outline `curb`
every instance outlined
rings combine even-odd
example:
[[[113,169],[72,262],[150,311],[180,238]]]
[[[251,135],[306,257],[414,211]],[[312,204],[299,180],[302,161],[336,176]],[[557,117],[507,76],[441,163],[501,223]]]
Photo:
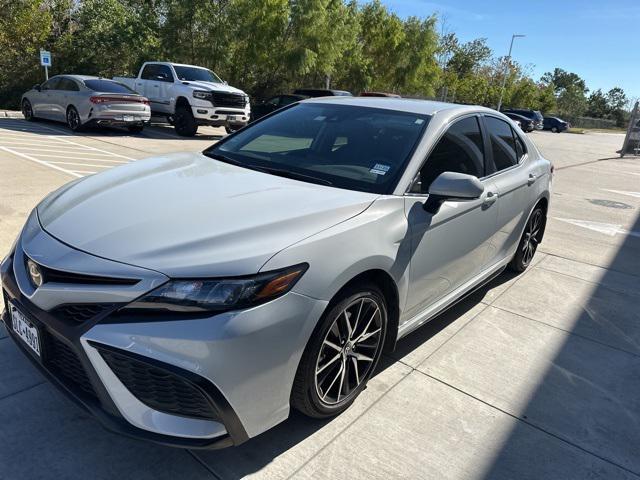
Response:
[[[0,118],[23,118],[23,116],[21,112],[20,111],[0,110]]]

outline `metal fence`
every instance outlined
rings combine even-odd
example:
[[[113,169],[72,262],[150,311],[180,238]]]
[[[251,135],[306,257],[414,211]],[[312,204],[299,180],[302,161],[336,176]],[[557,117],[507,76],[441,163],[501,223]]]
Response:
[[[545,116],[556,116],[570,123],[572,127],[579,128],[587,128],[610,129],[614,129],[618,128],[615,120],[588,117],[576,116],[570,116],[558,114],[548,114]]]

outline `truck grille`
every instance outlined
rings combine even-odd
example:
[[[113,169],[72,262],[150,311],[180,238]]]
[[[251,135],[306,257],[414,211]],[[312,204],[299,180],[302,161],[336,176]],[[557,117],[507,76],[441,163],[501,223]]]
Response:
[[[211,406],[203,394],[195,385],[179,376],[168,371],[137,360],[127,355],[123,355],[110,350],[102,349],[95,345],[106,362],[127,389],[137,398],[152,409],[171,414],[213,420],[217,419]]]
[[[245,99],[244,95],[232,93],[218,92],[212,92],[212,102],[215,107],[222,107],[245,108]]]

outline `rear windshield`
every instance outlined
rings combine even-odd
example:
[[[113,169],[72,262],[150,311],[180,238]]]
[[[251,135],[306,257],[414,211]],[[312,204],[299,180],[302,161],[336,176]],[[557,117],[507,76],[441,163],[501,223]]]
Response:
[[[125,85],[114,81],[102,79],[96,80],[85,80],[84,83],[86,87],[92,90],[97,92],[112,93],[135,93],[134,91]]]
[[[389,110],[348,105],[311,103],[297,104],[246,128],[208,149],[205,153],[215,159],[249,168],[313,183],[318,183],[347,189],[377,193],[390,193],[402,173],[430,118],[426,115]]]
[[[222,83],[222,80],[213,72],[207,69],[201,68],[178,66],[174,65],[174,69],[179,80],[184,81],[203,81],[217,83]]]

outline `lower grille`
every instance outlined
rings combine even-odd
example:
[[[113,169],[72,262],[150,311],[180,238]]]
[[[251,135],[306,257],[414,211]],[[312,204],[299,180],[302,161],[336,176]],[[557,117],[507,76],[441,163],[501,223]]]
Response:
[[[127,355],[123,355],[113,351],[98,348],[100,353],[110,368],[130,392],[137,398],[152,409],[171,414],[213,420],[217,418],[210,404],[202,393],[195,385],[179,376],[168,371],[134,359]]]
[[[45,364],[50,371],[59,378],[79,388],[86,393],[96,397],[96,394],[78,356],[74,353],[72,349],[51,334],[45,333],[46,337],[45,354]]]
[[[99,314],[106,311],[111,306],[100,304],[74,304],[70,305],[65,305],[57,307],[50,313],[57,318],[73,323],[82,323],[89,320]]]

